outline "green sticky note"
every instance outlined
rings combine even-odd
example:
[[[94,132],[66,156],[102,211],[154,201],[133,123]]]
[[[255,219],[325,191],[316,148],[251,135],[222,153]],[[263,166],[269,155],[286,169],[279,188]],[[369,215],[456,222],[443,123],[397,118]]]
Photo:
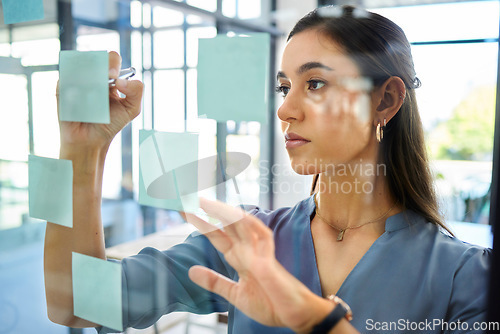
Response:
[[[141,130],[139,134],[140,145],[139,150],[139,171],[140,175],[139,186],[139,203],[150,206],[173,210],[190,212],[199,208],[198,191],[198,134],[190,133],[175,133],[159,132],[151,130]]]
[[[72,161],[47,158],[30,155],[29,158],[29,213],[31,217],[45,220],[71,228],[73,220],[73,172]]]
[[[219,121],[258,121],[262,123],[267,123],[269,86],[270,52],[270,35],[263,33],[259,33],[248,36],[238,36],[232,37],[220,36],[210,39],[199,39],[198,70],[198,114]]]
[[[72,255],[72,272],[74,307],[74,315],[84,319],[115,330],[123,331],[122,312],[122,269],[120,264],[73,252]]]
[[[77,51],[60,51],[59,76],[59,110],[60,120],[65,121],[69,121],[91,123],[110,123],[108,69],[109,58],[106,51],[89,51],[85,52]]]
[[[16,23],[36,20],[40,20],[44,18],[44,11],[43,0],[2,0],[4,19],[4,24],[12,24]]]

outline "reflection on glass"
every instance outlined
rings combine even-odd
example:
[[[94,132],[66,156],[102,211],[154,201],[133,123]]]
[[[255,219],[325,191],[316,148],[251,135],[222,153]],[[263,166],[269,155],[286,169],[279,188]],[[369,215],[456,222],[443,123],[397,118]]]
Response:
[[[217,154],[217,150],[216,125],[216,121],[206,119],[198,121],[199,129],[198,158],[201,159],[213,156]],[[211,199],[216,199],[216,187],[211,187],[198,192],[199,196]],[[207,176],[205,171],[206,177],[211,177],[215,178],[216,174],[215,171],[211,174]]]

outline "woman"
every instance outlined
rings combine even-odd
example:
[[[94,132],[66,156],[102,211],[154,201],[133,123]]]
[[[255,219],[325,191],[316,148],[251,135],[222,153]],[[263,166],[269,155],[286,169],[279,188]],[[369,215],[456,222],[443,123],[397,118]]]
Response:
[[[465,244],[439,230],[446,229],[439,214],[426,156],[422,128],[413,91],[420,84],[415,75],[408,41],[399,27],[385,18],[347,6],[315,10],[300,20],[289,35],[278,76],[278,89],[285,98],[278,112],[292,166],[298,174],[316,174],[311,196],[293,207],[269,211],[256,209],[247,215],[222,203],[202,200],[200,205],[210,215],[222,221],[225,229],[219,230],[194,216],[188,219],[207,235],[193,234],[182,244],[164,252],[148,248],[122,262],[124,280],[124,326],[141,328],[149,326],[165,313],[178,310],[202,313],[229,311],[229,333],[354,333],[360,331],[475,332],[475,323],[484,320],[485,312],[489,250]],[[72,315],[71,251],[105,259],[100,212],[102,171],[106,152],[114,135],[139,113],[142,85],[139,81],[118,81],[115,87],[127,96],[119,99],[114,88],[111,92],[111,125],[61,123],[61,158],[74,160],[74,229],[47,224],[45,255],[46,287],[49,317],[53,321],[73,327],[97,326]],[[110,76],[116,78],[120,60],[118,54],[110,53]],[[346,303],[350,305],[354,318],[349,323]],[[336,295],[345,301],[326,297]]]

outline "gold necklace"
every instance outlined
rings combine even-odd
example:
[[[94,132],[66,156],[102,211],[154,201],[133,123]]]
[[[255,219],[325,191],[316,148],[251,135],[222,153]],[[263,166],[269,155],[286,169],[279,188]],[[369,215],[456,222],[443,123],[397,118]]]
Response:
[[[337,237],[337,241],[341,241],[343,240],[344,232],[349,229],[355,229],[371,223],[377,222],[387,216],[395,207],[397,203],[397,200],[394,204],[390,209],[377,218],[361,224],[359,224],[355,226],[348,226],[344,228],[340,228],[328,221],[319,214],[318,209],[318,205],[316,195],[314,197],[315,206],[316,206],[315,212],[318,217],[328,225],[334,229],[339,231],[339,233]]]

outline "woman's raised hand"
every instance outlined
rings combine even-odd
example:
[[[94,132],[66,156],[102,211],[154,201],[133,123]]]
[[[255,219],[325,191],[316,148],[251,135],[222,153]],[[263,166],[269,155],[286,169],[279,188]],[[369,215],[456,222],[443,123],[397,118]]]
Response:
[[[48,316],[54,322],[72,327],[88,327],[97,325],[74,316],[73,308],[72,253],[76,252],[98,258],[105,259],[104,233],[101,220],[102,179],[106,153],[111,141],[119,131],[139,114],[143,88],[143,84],[139,81],[133,81],[117,80],[116,87],[109,87],[110,113],[110,124],[102,124],[60,121],[61,147],[60,158],[73,161],[73,228],[69,228],[48,222],[45,236],[44,265],[46,293]],[[117,79],[121,63],[121,57],[115,52],[109,52],[109,77]],[[127,96],[122,98],[118,95],[118,90]]]
[[[247,214],[243,211],[220,202],[201,199],[200,203],[201,207],[208,215],[221,221],[224,228],[220,229],[191,214],[187,214],[187,220],[198,228],[224,256],[227,262],[238,272],[239,278],[237,282],[202,266],[193,266],[189,271],[189,276],[193,282],[210,291],[219,294],[244,313],[258,322],[268,326],[281,327],[288,327],[297,332],[309,332],[315,324],[319,323],[333,308],[331,303],[313,293],[304,285],[286,270],[276,259],[273,235],[272,231],[261,221],[257,217]]]
[[[61,147],[61,152],[68,151],[77,151],[89,149],[107,149],[115,135],[140,113],[141,102],[143,90],[143,83],[137,80],[133,80],[117,79],[116,86],[109,88],[110,110],[110,124],[104,124],[73,122],[60,121]],[[118,79],[121,64],[121,58],[118,53],[111,51],[109,54],[109,78]],[[118,95],[118,91],[127,96],[122,98]]]

